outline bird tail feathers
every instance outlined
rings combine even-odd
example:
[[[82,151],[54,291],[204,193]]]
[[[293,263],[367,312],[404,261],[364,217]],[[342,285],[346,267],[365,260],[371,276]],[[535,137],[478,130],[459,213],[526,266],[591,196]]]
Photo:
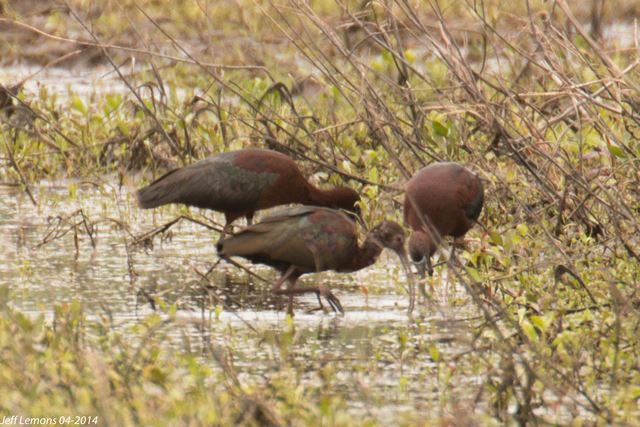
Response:
[[[144,209],[148,209],[153,208],[167,204],[176,202],[176,193],[172,187],[173,180],[167,180],[166,178],[175,172],[175,170],[169,172],[147,186],[137,191],[136,195],[139,206]]]

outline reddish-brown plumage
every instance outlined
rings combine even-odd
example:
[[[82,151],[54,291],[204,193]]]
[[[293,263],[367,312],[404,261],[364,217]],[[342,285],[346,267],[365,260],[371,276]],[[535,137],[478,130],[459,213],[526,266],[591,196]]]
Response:
[[[219,211],[225,214],[227,226],[236,219],[244,215],[250,223],[255,211],[284,204],[295,203],[345,209],[353,212],[357,211],[356,202],[360,199],[355,191],[347,187],[337,187],[326,190],[318,189],[307,181],[291,158],[279,152],[256,149],[247,149],[220,154],[169,172],[148,186],[139,190],[136,194],[141,208],[151,208],[171,203],[180,203],[191,206]]]
[[[309,292],[324,295],[334,310],[342,310],[340,303],[330,291],[320,286],[293,289],[295,282],[302,274],[330,270],[341,272],[350,272],[362,269],[374,263],[384,247],[392,249],[400,258],[410,281],[412,283],[404,246],[404,233],[400,225],[391,221],[384,221],[372,229],[361,246],[357,244],[356,225],[347,215],[331,209],[316,207],[296,207],[282,210],[258,223],[244,229],[235,235],[219,242],[217,246],[219,254],[223,257],[241,256],[255,263],[262,263],[273,267],[280,271],[281,276],[273,288],[273,293],[290,295],[288,312],[292,313],[292,295]],[[286,280],[289,285],[287,289],[279,289]],[[410,309],[414,308],[412,300]]]
[[[482,209],[484,197],[483,185],[479,177],[459,164],[455,163],[434,163],[418,171],[407,184],[404,205],[404,213],[405,221],[413,230],[409,243],[409,253],[413,261],[417,263],[421,275],[425,274],[425,268],[432,274],[430,258],[435,252],[437,246],[445,236],[462,237],[475,223]]]

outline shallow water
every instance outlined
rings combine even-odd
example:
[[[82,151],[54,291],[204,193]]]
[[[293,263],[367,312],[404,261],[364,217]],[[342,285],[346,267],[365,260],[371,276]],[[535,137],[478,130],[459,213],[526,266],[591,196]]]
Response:
[[[18,188],[0,187],[0,270],[0,285],[10,286],[10,304],[23,311],[52,317],[54,305],[79,300],[88,318],[110,318],[115,328],[123,330],[154,312],[147,300],[138,296],[141,289],[160,302],[178,305],[176,317],[169,333],[171,345],[190,351],[203,351],[209,346],[233,349],[239,376],[254,380],[278,372],[282,357],[302,372],[303,381],[319,381],[317,367],[333,362],[338,373],[332,387],[349,391],[359,388],[360,392],[349,404],[353,411],[389,417],[403,408],[430,407],[438,403],[437,383],[430,380],[437,367],[427,353],[410,350],[413,343],[401,343],[398,338],[412,327],[411,339],[435,343],[442,354],[451,354],[461,350],[457,341],[467,336],[475,314],[469,305],[454,307],[444,304],[437,310],[423,311],[422,331],[416,335],[415,323],[409,324],[406,312],[408,300],[403,288],[404,275],[395,256],[384,254],[375,266],[354,274],[325,273],[305,276],[299,281],[310,284],[321,280],[332,288],[345,307],[345,316],[319,311],[307,313],[308,309],[318,307],[315,295],[296,297],[294,333],[284,315],[284,302],[270,296],[269,286],[230,265],[219,264],[211,274],[207,292],[197,272],[205,273],[217,260],[214,245],[217,233],[192,223],[179,223],[170,230],[171,239],[154,238],[153,249],[133,245],[134,237],[170,220],[183,211],[176,207],[141,212],[133,203],[129,190],[105,186],[98,191],[95,186],[81,187],[73,199],[64,183],[32,189],[38,202],[36,207]],[[76,214],[80,208],[89,222],[96,222],[93,247],[83,225],[78,227],[77,238],[71,226],[52,228],[62,216],[69,224],[80,223],[82,217]],[[67,234],[42,245],[51,229],[70,230]],[[253,271],[273,281],[277,275],[267,267],[252,267]],[[376,371],[374,376],[362,369],[368,366]],[[291,342],[282,348],[284,336]],[[366,299],[361,286],[369,289]],[[128,232],[120,227],[117,223],[126,225]],[[368,397],[371,393],[384,399]]]
[[[129,91],[127,87],[118,77],[111,66],[102,66],[89,69],[79,68],[72,69],[55,67],[44,68],[37,66],[18,65],[7,67],[0,67],[0,83],[10,86],[24,81],[23,89],[31,93],[38,93],[41,87],[46,87],[50,93],[60,94],[63,98],[69,94],[73,94],[86,99],[97,93],[125,93]]]
[[[87,103],[93,102],[97,97],[107,93],[125,95],[132,93],[128,87],[110,65],[102,65],[89,68],[81,67],[70,68],[52,67],[44,68],[40,66],[24,65],[0,66],[0,84],[10,87],[19,83],[23,83],[23,90],[32,95],[38,94],[43,87],[50,94],[55,94],[59,104],[66,103],[69,97],[75,96]],[[121,71],[133,87],[141,92],[143,96],[149,97],[148,89],[141,89],[133,77],[142,71],[142,67],[133,68],[124,66]],[[181,100],[187,97],[190,92],[182,88],[173,87],[165,83],[165,91],[176,95]]]

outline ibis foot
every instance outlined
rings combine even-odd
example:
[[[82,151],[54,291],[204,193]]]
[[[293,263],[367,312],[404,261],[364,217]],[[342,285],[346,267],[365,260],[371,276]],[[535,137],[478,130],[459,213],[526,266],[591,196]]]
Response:
[[[344,310],[340,301],[339,300],[331,291],[327,290],[327,292],[323,295],[329,304],[333,311],[337,313],[344,314]],[[318,297],[319,302],[320,300],[320,293],[317,293]],[[321,307],[322,309],[322,305],[321,303]]]
[[[283,289],[274,289],[274,293],[280,295],[288,295],[291,301],[293,295],[295,295],[313,292],[317,295],[320,306],[318,309],[322,310],[324,307],[321,301],[321,296],[325,298],[327,302],[334,312],[339,312],[344,315],[344,310],[338,298],[324,285],[320,285],[318,286],[314,286],[297,288]],[[288,311],[292,312],[291,304],[290,303]]]

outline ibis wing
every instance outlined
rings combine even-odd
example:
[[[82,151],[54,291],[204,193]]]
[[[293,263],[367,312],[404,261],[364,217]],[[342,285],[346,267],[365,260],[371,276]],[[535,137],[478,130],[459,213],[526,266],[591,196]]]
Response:
[[[277,210],[272,213],[261,220],[260,223],[264,223],[279,222],[284,221],[298,217],[302,217],[310,215],[322,209],[314,206],[299,206],[295,207],[290,207]]]
[[[226,239],[219,243],[218,248],[221,255],[228,256],[241,256],[255,262],[261,262],[269,265],[292,264],[309,271],[315,270],[315,261],[312,253],[309,249],[308,244],[304,230],[307,223],[306,216],[313,213],[313,209],[286,209],[275,215],[269,217],[258,223],[248,227],[233,236]]]
[[[484,202],[484,190],[483,185],[480,179],[476,178],[473,183],[470,184],[471,192],[467,197],[467,203],[462,207],[465,209],[465,213],[468,219],[472,221],[476,221],[480,215]]]
[[[237,234],[220,242],[218,249],[222,256],[241,256],[250,260],[276,266],[285,265],[295,265],[300,270],[305,272],[336,269],[352,256],[356,246],[355,229],[353,222],[339,212],[317,207],[298,207],[285,209],[243,230]]]
[[[272,173],[248,171],[233,165],[230,159],[223,155],[205,159],[199,162],[171,171],[137,193],[140,205],[144,208],[150,208],[172,203],[180,203],[192,206],[222,211],[239,212],[254,210],[263,191],[277,180],[277,175]]]

